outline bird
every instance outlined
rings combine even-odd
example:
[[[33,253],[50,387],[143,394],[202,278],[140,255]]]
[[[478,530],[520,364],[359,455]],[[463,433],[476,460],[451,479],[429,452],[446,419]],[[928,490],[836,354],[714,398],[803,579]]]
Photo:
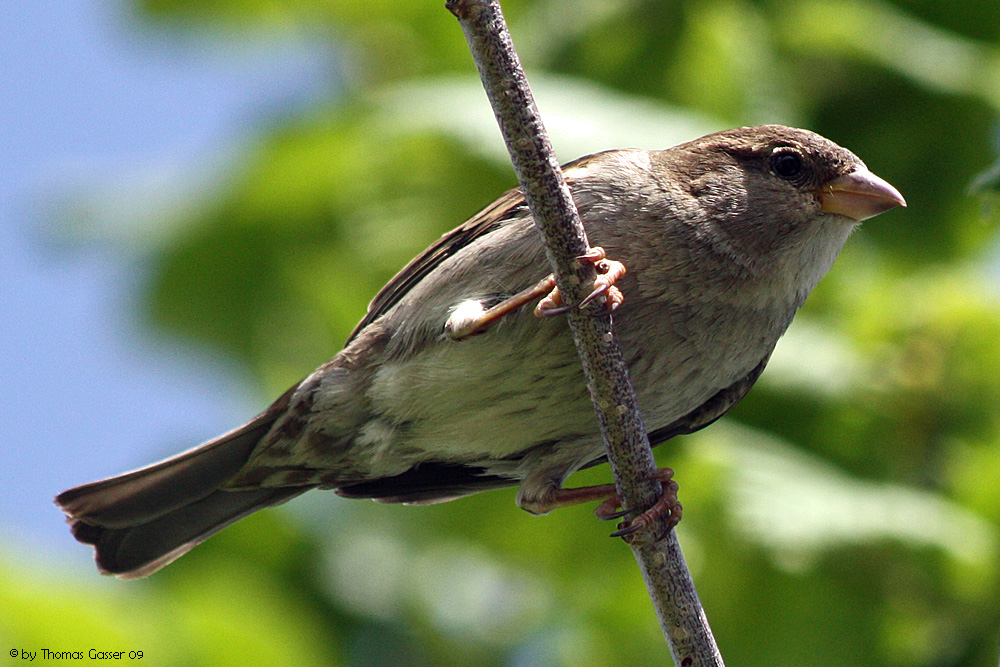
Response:
[[[537,515],[594,495],[563,487],[571,473],[606,461],[605,451],[566,319],[522,306],[551,287],[544,249],[521,189],[512,189],[408,263],[375,297],[341,351],[247,423],[201,445],[148,467],[69,489],[55,497],[78,541],[93,546],[99,572],[128,579],[156,572],[221,529],[258,510],[285,502],[311,489],[334,489],[340,496],[410,504],[437,503],[496,488],[517,486],[516,505]],[[760,376],[780,336],[861,221],[907,203],[901,194],[848,150],[809,130],[764,124],[714,133],[664,150],[621,149],[595,153],[565,165],[564,176],[595,252],[587,254],[602,274],[621,263],[600,291],[612,317],[652,445],[707,427],[740,401]],[[560,312],[557,293],[548,295],[548,310]]]

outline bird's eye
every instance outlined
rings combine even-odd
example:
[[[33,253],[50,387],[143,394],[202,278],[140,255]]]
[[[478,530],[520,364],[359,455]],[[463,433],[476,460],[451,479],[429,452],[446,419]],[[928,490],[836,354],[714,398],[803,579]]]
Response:
[[[801,157],[798,153],[789,151],[775,152],[771,158],[771,166],[776,175],[784,179],[793,179],[799,176],[803,169],[803,162]]]

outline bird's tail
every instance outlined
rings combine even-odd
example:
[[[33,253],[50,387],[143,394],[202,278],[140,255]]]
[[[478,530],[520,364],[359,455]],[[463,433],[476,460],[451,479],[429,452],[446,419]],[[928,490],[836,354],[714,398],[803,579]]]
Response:
[[[282,503],[312,488],[307,486],[231,491],[220,488],[247,463],[254,448],[280,414],[276,408],[277,404],[244,426],[188,451],[156,464],[115,477],[76,487],[58,495],[55,502],[67,515],[73,534],[81,543],[94,545],[97,564],[102,573],[134,578],[146,576],[163,567],[226,526],[260,509]]]

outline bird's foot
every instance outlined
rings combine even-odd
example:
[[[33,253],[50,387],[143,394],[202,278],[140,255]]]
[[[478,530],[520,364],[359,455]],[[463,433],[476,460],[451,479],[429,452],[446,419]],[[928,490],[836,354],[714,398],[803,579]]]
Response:
[[[620,262],[607,259],[606,253],[603,248],[595,246],[589,249],[587,253],[576,258],[576,261],[584,261],[593,263],[597,272],[591,293],[577,304],[573,305],[564,305],[558,287],[553,285],[548,293],[537,305],[534,312],[537,317],[544,317],[562,314],[576,308],[582,309],[599,297],[604,296],[604,307],[609,311],[614,311],[624,300],[623,294],[615,285],[616,281],[626,274],[626,267]]]
[[[678,524],[682,516],[682,506],[678,500],[678,485],[673,479],[674,472],[668,468],[660,468],[652,478],[660,482],[662,489],[660,497],[651,507],[626,524],[620,524],[617,530],[610,537],[627,537],[648,529],[662,517],[666,517],[666,530],[668,531]],[[595,515],[602,520],[610,520],[622,518],[633,510],[622,508],[622,502],[616,490],[612,487],[613,493],[604,500],[595,510]]]
[[[447,336],[453,340],[459,341],[486,331],[506,315],[534,301],[541,299],[534,310],[536,316],[540,317],[557,315],[575,307],[583,308],[601,296],[605,296],[605,307],[609,310],[615,310],[624,299],[621,291],[613,284],[627,272],[623,263],[606,259],[606,252],[601,247],[594,247],[576,260],[594,263],[597,273],[592,292],[575,306],[564,306],[554,278],[551,274],[534,285],[487,309],[478,301],[472,300],[460,304],[446,321],[444,329]]]
[[[518,503],[521,508],[534,514],[545,514],[555,509],[596,500],[604,501],[595,509],[595,515],[602,520],[619,519],[631,513],[631,509],[621,509],[622,502],[614,484],[606,484],[572,488],[560,488],[553,484],[536,496],[519,498]],[[668,468],[660,468],[650,478],[661,483],[662,490],[661,495],[654,504],[626,525],[621,525],[611,537],[628,537],[655,525],[658,519],[666,516],[666,530],[673,528],[681,520],[682,508],[677,496],[678,486],[673,479],[674,472]]]

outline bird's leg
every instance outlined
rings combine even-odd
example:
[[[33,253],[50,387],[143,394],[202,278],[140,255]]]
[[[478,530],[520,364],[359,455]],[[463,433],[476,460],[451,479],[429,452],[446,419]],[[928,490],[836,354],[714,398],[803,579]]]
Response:
[[[559,508],[596,500],[604,501],[595,509],[595,515],[602,520],[611,520],[621,518],[630,513],[632,509],[621,509],[621,501],[614,483],[573,488],[561,488],[554,485],[538,497],[520,499],[519,504],[522,508],[534,514],[544,514]],[[677,497],[678,485],[673,479],[674,472],[668,468],[662,468],[657,470],[651,479],[660,482],[662,489],[661,495],[655,503],[633,520],[612,533],[611,537],[624,537],[644,530],[658,519],[666,515],[668,530],[676,525],[680,521],[682,514],[682,507]]]
[[[613,284],[627,272],[623,263],[606,259],[606,252],[601,247],[595,247],[575,260],[594,263],[597,273],[592,292],[575,306],[564,306],[554,278],[551,274],[534,285],[512,296],[491,308],[484,309],[479,301],[469,301],[462,304],[453,312],[445,324],[445,335],[454,340],[461,340],[486,331],[504,316],[536,300],[541,299],[534,310],[536,317],[557,315],[576,307],[583,308],[601,295],[605,295],[605,306],[610,310],[616,309],[624,299],[621,291]]]
[[[448,337],[457,341],[485,332],[505,315],[549,294],[555,289],[555,280],[551,274],[534,285],[508,298],[496,305],[488,309],[483,309],[479,301],[471,301],[461,304],[451,315],[445,323],[445,332]]]
[[[552,316],[564,313],[574,308],[583,308],[600,296],[604,295],[606,310],[613,311],[625,300],[622,292],[615,286],[615,282],[625,275],[626,267],[620,262],[607,259],[604,249],[600,247],[591,247],[586,254],[575,258],[578,261],[587,261],[593,263],[597,272],[592,292],[576,305],[563,305],[561,295],[557,287],[553,285],[550,292],[537,305],[534,312],[537,317],[543,317]]]

